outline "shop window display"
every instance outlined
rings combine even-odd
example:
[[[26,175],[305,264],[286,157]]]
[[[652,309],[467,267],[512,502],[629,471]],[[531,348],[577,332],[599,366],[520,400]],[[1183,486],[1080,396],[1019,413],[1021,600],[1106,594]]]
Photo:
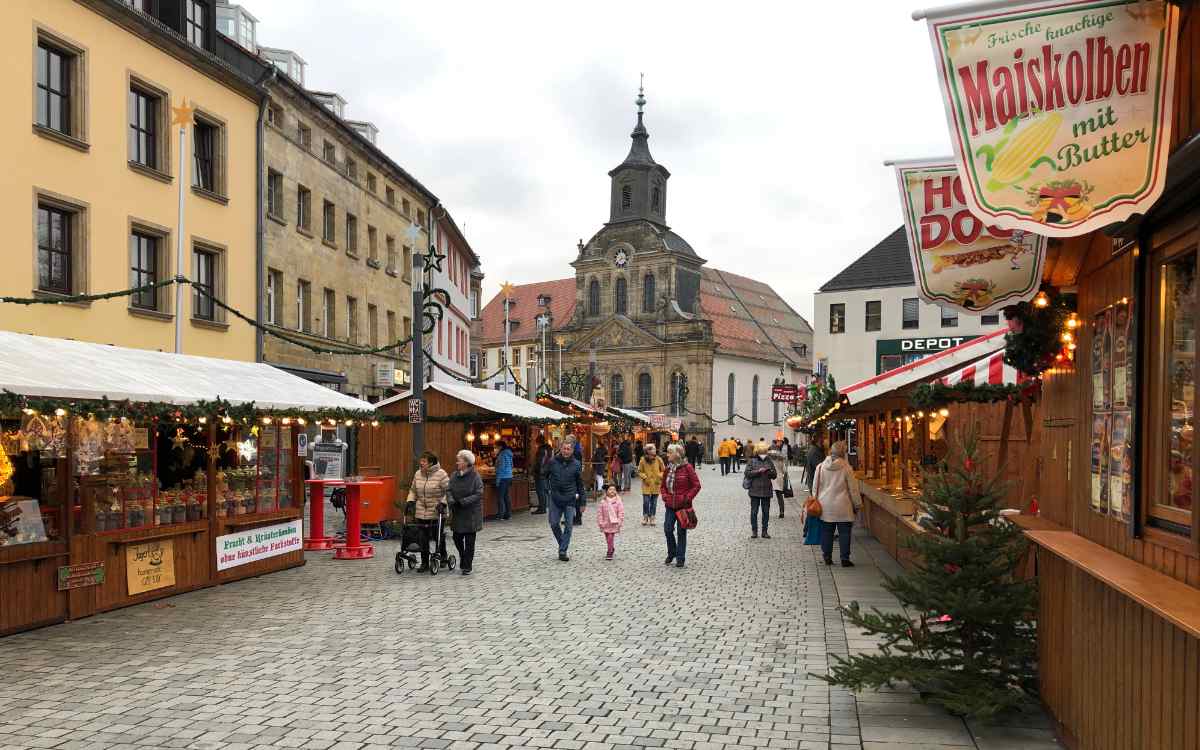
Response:
[[[58,482],[65,452],[65,434],[60,420],[52,417],[48,419],[32,416],[21,422],[7,420],[0,424],[0,548],[61,540],[63,532],[62,494]],[[24,429],[31,421],[33,425],[31,430]]]

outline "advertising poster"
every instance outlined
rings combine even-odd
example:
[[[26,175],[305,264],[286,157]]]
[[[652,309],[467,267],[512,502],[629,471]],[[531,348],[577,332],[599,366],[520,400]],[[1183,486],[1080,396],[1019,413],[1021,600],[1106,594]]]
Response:
[[[1131,514],[1132,460],[1129,444],[1130,440],[1131,415],[1128,411],[1114,412],[1111,418],[1111,424],[1109,474],[1109,506],[1113,516],[1123,518]]]
[[[1048,2],[1013,2],[992,10],[951,5],[944,12],[932,11],[927,18],[938,79],[966,204],[972,213],[992,225],[1050,236],[1078,236],[1146,211],[1162,193],[1171,130],[1179,19],[1179,6],[1156,0],[1059,0]]]
[[[1111,408],[1112,344],[1108,310],[1103,310],[1093,317],[1091,351],[1092,395],[1092,406],[1094,411],[1106,411]]]
[[[966,206],[962,183],[952,157],[938,159],[916,160],[895,163],[911,260],[921,296],[926,302],[973,313],[995,312],[1006,306],[1031,299],[1039,289],[1046,246],[1046,238],[1023,230],[1014,231],[984,224]]]
[[[168,538],[137,544],[129,544],[125,545],[128,594],[131,596],[153,590],[174,586],[176,582],[175,578],[173,540]]]
[[[1109,424],[1108,414],[1094,414],[1092,422],[1091,449],[1091,505],[1093,510],[1100,513],[1108,513],[1108,495],[1109,487],[1107,481],[1108,450],[1107,439]]]
[[[217,537],[216,541],[217,569],[220,571],[302,549],[302,520],[296,519],[279,524],[242,531]]]
[[[1132,302],[1115,305],[1110,312],[1110,325],[1112,330],[1113,348],[1112,403],[1114,409],[1132,408],[1134,398],[1133,387],[1134,347]]]

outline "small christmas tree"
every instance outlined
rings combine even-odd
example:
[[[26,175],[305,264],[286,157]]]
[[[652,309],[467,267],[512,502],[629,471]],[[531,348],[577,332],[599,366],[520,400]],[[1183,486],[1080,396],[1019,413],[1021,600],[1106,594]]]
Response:
[[[985,478],[979,464],[976,435],[969,433],[961,443],[962,459],[928,476],[920,506],[925,534],[914,534],[904,544],[916,553],[913,569],[895,578],[887,577],[884,587],[899,599],[908,613],[864,612],[855,601],[842,610],[847,620],[873,636],[881,636],[880,653],[838,658],[826,681],[857,691],[905,682],[919,690],[924,700],[937,704],[958,715],[984,719],[1029,702],[1037,692],[1035,623],[1036,591],[1033,581],[1019,579],[1014,572],[1025,559],[1027,544],[1018,528],[1000,518],[998,504],[1005,490],[996,477]]]

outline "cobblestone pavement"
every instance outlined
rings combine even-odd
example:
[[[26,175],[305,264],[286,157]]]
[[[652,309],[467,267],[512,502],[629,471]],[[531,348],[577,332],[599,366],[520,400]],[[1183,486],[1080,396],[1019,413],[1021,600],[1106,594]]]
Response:
[[[825,569],[812,548],[802,546],[797,508],[771,522],[772,540],[749,540],[748,506],[736,477],[722,479],[706,466],[697,507],[702,525],[689,536],[688,568],[665,567],[662,528],[640,526],[640,497],[631,494],[615,561],[607,562],[591,508],[576,533],[569,563],[559,562],[544,516],[521,515],[510,522],[489,522],[479,538],[475,575],[393,573],[394,543],[379,543],[375,560],[341,562],[313,553],[304,567],[0,640],[0,748],[142,748],[355,750],[402,747],[475,749],[516,747],[591,748],[660,747],[702,750],[729,748],[873,748],[1053,748],[1045,729],[1002,729],[990,742],[974,728],[922,705],[902,691],[855,698],[808,675],[826,670],[828,654],[871,645],[845,629],[836,606],[840,594],[889,603],[878,586],[879,545],[857,544],[855,570]]]

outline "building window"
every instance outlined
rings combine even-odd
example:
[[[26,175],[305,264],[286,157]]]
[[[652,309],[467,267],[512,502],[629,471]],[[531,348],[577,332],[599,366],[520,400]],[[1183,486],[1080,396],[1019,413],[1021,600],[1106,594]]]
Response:
[[[404,335],[407,336],[412,330],[412,320],[409,316],[404,316],[402,320],[403,322],[403,327]]]
[[[373,193],[377,192],[377,179],[375,174],[368,171],[367,176],[367,186],[369,191]]]
[[[676,372],[671,374],[670,383],[670,414],[673,416],[682,416],[684,411],[685,394],[683,392],[685,382],[685,378],[682,373]]]
[[[377,237],[377,231],[375,227],[368,225],[368,261],[376,266],[379,264],[378,256]]]
[[[406,281],[411,281],[413,266],[411,246],[404,246],[402,252],[402,278]]]
[[[284,112],[282,107],[278,104],[272,103],[267,106],[267,124],[278,128],[282,128],[284,123]]]
[[[655,312],[655,302],[656,298],[655,283],[655,278],[653,274],[645,274],[643,281],[643,303],[642,305],[643,313],[651,313]]]
[[[479,365],[479,354],[473,351],[470,355],[470,377],[475,378],[480,378]]]
[[[331,202],[327,200],[323,204],[323,232],[322,237],[325,242],[331,243],[335,242],[336,228],[335,205]]]
[[[981,317],[981,325],[987,326],[998,325],[1000,321],[1000,317],[999,314],[986,314]]]
[[[401,211],[403,215],[407,217],[411,217],[411,206],[410,201],[406,198],[402,198],[402,207]]]
[[[621,314],[627,314],[627,280],[623,277],[618,277],[615,286],[615,312]]]
[[[154,169],[158,169],[158,119],[161,105],[158,97],[136,87],[131,87],[128,95],[129,113],[129,159],[133,162]]]
[[[1151,360],[1147,369],[1156,380],[1149,389],[1151,445],[1145,455],[1155,457],[1148,468],[1149,488],[1146,508],[1147,524],[1192,537],[1193,509],[1197,502],[1196,470],[1200,443],[1193,437],[1197,357],[1196,337],[1197,315],[1197,252],[1195,245],[1178,250],[1179,239],[1174,247],[1168,246],[1152,264],[1149,295],[1151,302],[1146,308],[1150,313],[1149,353]]]
[[[159,277],[160,249],[159,245],[160,237],[134,230],[130,236],[131,274],[131,287],[140,287],[158,283]],[[140,290],[131,296],[130,304],[137,309],[158,310],[158,288]]]
[[[941,307],[941,327],[946,328],[957,327],[959,322],[958,311],[945,307]]]
[[[902,301],[902,329],[915,329],[919,327],[919,300],[915,298],[907,298]]]
[[[378,310],[376,305],[372,304],[368,304],[368,334],[371,347],[379,347],[378,328]]]
[[[393,274],[397,274],[397,254],[395,238],[391,236],[386,236],[386,250],[387,254],[386,263],[386,271]]]
[[[77,56],[42,41],[38,43],[37,54],[36,87],[36,123],[40,126],[68,135],[76,135],[72,114],[72,76]]]
[[[479,319],[479,291],[473,287],[470,292],[469,302],[472,319]]]
[[[390,310],[386,312],[387,338],[387,344],[395,344],[399,339],[397,328],[397,319],[394,311]],[[396,350],[391,350],[388,356],[394,356],[399,352]]]
[[[881,301],[867,301],[865,304],[865,331],[870,332],[876,332],[881,330],[882,310],[882,305]]]
[[[610,405],[618,407],[624,406],[624,385],[623,376],[619,373],[615,373],[610,377],[609,400]]]
[[[72,270],[73,262],[72,247],[74,215],[69,211],[56,207],[39,205],[38,212],[38,290],[66,294],[72,293]]]
[[[759,386],[760,380],[759,375],[755,374],[752,380],[751,403],[751,409],[752,413],[751,418],[753,426],[759,424],[758,414],[759,400]]]
[[[311,282],[301,279],[297,281],[297,306],[296,329],[305,333],[310,333],[312,329],[311,322]]]
[[[218,293],[218,277],[219,269],[218,254],[212,251],[196,249],[193,255],[193,316],[199,319],[213,321],[217,320],[217,310],[214,299]]]
[[[272,269],[268,269],[266,282],[267,286],[265,303],[266,323],[273,325],[280,325],[282,320],[282,272]]]
[[[600,312],[600,286],[598,280],[593,280],[589,283],[588,290],[588,312],[589,316],[598,316]]]
[[[205,4],[199,0],[184,0],[185,8],[185,37],[191,44],[204,48],[205,30],[207,24],[206,16],[207,8]]]
[[[845,315],[845,303],[836,303],[830,305],[829,318],[829,332],[832,334],[839,334],[844,333],[846,320]]]
[[[426,215],[424,210],[418,208],[417,212],[417,222],[423,229],[426,225]]]
[[[334,144],[327,140],[323,141],[323,159],[330,164],[336,163],[336,150]]]
[[[625,211],[632,209],[632,185],[623,185],[621,191],[621,209]]]
[[[652,210],[657,211],[660,209],[661,195],[660,187],[656,186],[652,189],[651,196],[651,206]]]
[[[296,224],[298,228],[308,231],[311,229],[311,194],[310,190],[303,186],[297,186],[297,220]]]
[[[800,344],[797,349],[800,356],[805,358],[808,354],[808,348],[806,344]]]
[[[387,186],[385,190],[386,201],[389,206],[395,206],[395,191],[391,186]]]
[[[347,213],[345,222],[346,242],[346,249],[349,254],[356,254],[358,249],[357,236],[357,219],[354,215]]]
[[[268,170],[267,191],[267,213],[281,219],[283,218],[283,174],[273,170]]]
[[[736,402],[735,395],[736,379],[734,373],[729,373],[727,380],[727,408],[728,412],[727,423],[732,425],[734,423],[735,407]]]
[[[193,128],[194,144],[194,163],[192,184],[199,189],[214,193],[220,193],[220,161],[218,152],[219,144],[219,128],[214,124],[197,118]]]
[[[347,341],[351,344],[359,344],[358,331],[358,302],[356,298],[347,296]]]
[[[300,145],[307,150],[311,150],[311,141],[312,135],[311,128],[304,123],[297,121],[297,139]]]
[[[327,338],[332,339],[336,337],[336,296],[334,290],[326,288],[323,292],[322,331],[323,335]]]
[[[345,173],[348,178],[354,181],[357,181],[357,164],[352,158],[347,157],[345,161]]]
[[[650,373],[641,373],[638,377],[638,406],[642,409],[649,409],[652,405],[652,382]]]

